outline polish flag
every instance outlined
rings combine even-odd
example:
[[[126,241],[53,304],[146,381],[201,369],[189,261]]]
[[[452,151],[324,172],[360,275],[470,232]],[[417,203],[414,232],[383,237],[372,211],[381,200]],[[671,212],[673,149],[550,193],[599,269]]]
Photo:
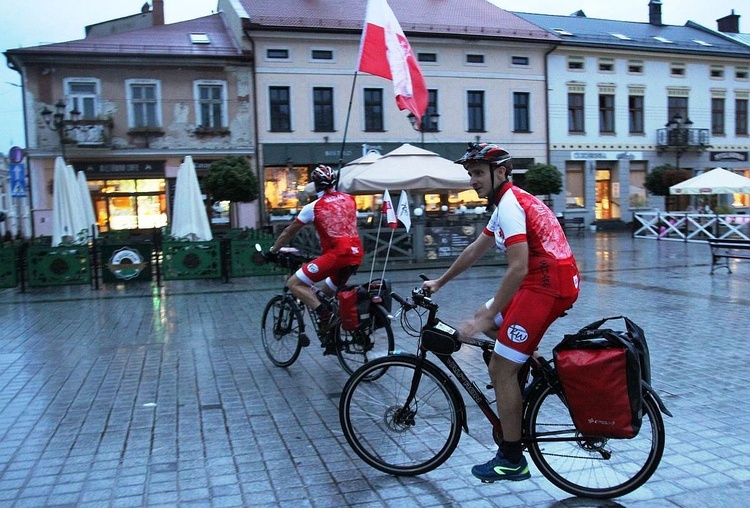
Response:
[[[408,197],[406,191],[402,189],[399,201],[396,215],[398,219],[403,223],[408,234],[411,224],[410,212],[409,208]]]
[[[398,223],[396,215],[390,195],[387,189],[384,192],[382,201],[382,213],[386,215],[388,225],[391,229],[395,229],[398,227]]]
[[[421,119],[428,106],[428,93],[424,79],[412,49],[394,14],[386,0],[368,0],[365,23],[360,44],[359,71],[382,77],[393,81],[396,103],[400,110],[408,110],[417,118],[417,125],[421,125]]]

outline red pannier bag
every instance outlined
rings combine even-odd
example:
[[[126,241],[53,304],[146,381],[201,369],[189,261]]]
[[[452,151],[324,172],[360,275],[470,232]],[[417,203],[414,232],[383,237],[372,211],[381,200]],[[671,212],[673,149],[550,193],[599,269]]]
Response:
[[[565,399],[576,428],[585,435],[613,438],[634,438],[641,428],[643,383],[650,382],[649,354],[643,331],[626,317],[618,316],[597,321],[581,329],[578,333],[564,336],[563,340],[553,349],[553,356]],[[624,318],[628,332],[599,328],[606,320]]]
[[[369,319],[369,302],[370,296],[366,288],[359,286],[346,286],[338,292],[339,315],[341,319],[341,325],[344,330],[349,332],[357,330],[362,323]]]

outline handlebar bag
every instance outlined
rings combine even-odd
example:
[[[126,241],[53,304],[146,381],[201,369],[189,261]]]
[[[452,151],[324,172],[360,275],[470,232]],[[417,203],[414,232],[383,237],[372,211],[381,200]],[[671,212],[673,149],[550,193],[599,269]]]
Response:
[[[339,314],[341,319],[341,325],[344,330],[350,332],[356,330],[370,318],[370,295],[365,287],[359,286],[346,286],[342,289],[338,291]]]
[[[459,331],[440,320],[436,320],[435,324],[423,329],[421,340],[421,345],[426,349],[438,355],[450,355],[460,349],[461,345],[459,338]]]
[[[553,356],[564,396],[576,428],[585,435],[614,438],[633,438],[638,434],[642,421],[642,386],[643,372],[650,376],[650,369],[644,369],[641,360],[643,353],[648,354],[642,330],[629,320],[624,318],[639,330],[642,343],[636,347],[633,337],[627,332],[598,328],[606,321],[613,318],[606,318],[584,327],[575,334],[565,335],[563,339],[553,350]]]

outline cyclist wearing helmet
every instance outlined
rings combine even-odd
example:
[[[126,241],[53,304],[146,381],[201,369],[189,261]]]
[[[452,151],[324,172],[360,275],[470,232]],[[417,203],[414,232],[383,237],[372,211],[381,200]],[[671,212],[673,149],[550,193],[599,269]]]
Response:
[[[470,143],[465,155],[456,161],[468,171],[471,185],[480,197],[488,199],[488,209],[493,211],[490,221],[475,241],[467,247],[440,278],[422,283],[424,287],[434,292],[471,266],[494,245],[506,251],[508,266],[495,295],[478,310],[472,319],[462,325],[461,335],[472,336],[481,332],[496,338],[495,349],[489,364],[489,372],[495,392],[499,417],[502,422],[504,439],[495,457],[488,462],[472,467],[472,474],[483,481],[510,480],[524,480],[531,476],[521,447],[522,395],[517,376],[521,366],[534,352],[550,324],[574,304],[579,293],[579,276],[575,260],[563,231],[554,213],[537,198],[509,182],[513,162],[509,153],[497,145],[485,143]]]
[[[287,283],[291,291],[318,314],[321,324],[321,332],[326,332],[325,326],[331,318],[331,309],[319,300],[311,286],[325,279],[324,292],[333,295],[361,265],[363,251],[358,232],[356,216],[356,203],[350,195],[334,190],[335,174],[329,166],[319,165],[310,173],[318,198],[304,206],[292,222],[279,236],[270,250],[272,255],[276,254],[280,248],[288,244],[305,225],[312,223],[319,237],[322,250],[321,256],[305,264],[290,277]],[[326,354],[335,353],[331,345],[324,343]],[[303,346],[309,345],[309,340],[305,341],[303,336]]]

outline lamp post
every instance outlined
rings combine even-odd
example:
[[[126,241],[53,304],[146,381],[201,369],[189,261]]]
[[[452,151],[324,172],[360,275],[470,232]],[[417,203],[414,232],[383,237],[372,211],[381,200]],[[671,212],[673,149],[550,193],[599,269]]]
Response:
[[[667,130],[667,140],[669,145],[675,148],[676,154],[676,169],[680,170],[680,160],[682,153],[689,147],[689,138],[690,132],[693,122],[687,118],[684,119],[680,113],[676,113],[672,118],[665,126]]]
[[[415,131],[420,131],[420,144],[421,148],[424,148],[424,132],[427,131],[432,132],[437,131],[437,125],[436,125],[440,115],[434,112],[427,115],[423,115],[420,122],[418,122],[416,116],[411,113],[408,116],[410,122]]]
[[[65,115],[66,105],[63,100],[59,100],[55,106],[55,112],[50,111],[46,106],[40,113],[46,125],[58,134],[63,159],[65,159],[65,135],[77,129],[77,121],[81,113],[76,108],[72,109],[69,113],[72,121],[66,125]]]

